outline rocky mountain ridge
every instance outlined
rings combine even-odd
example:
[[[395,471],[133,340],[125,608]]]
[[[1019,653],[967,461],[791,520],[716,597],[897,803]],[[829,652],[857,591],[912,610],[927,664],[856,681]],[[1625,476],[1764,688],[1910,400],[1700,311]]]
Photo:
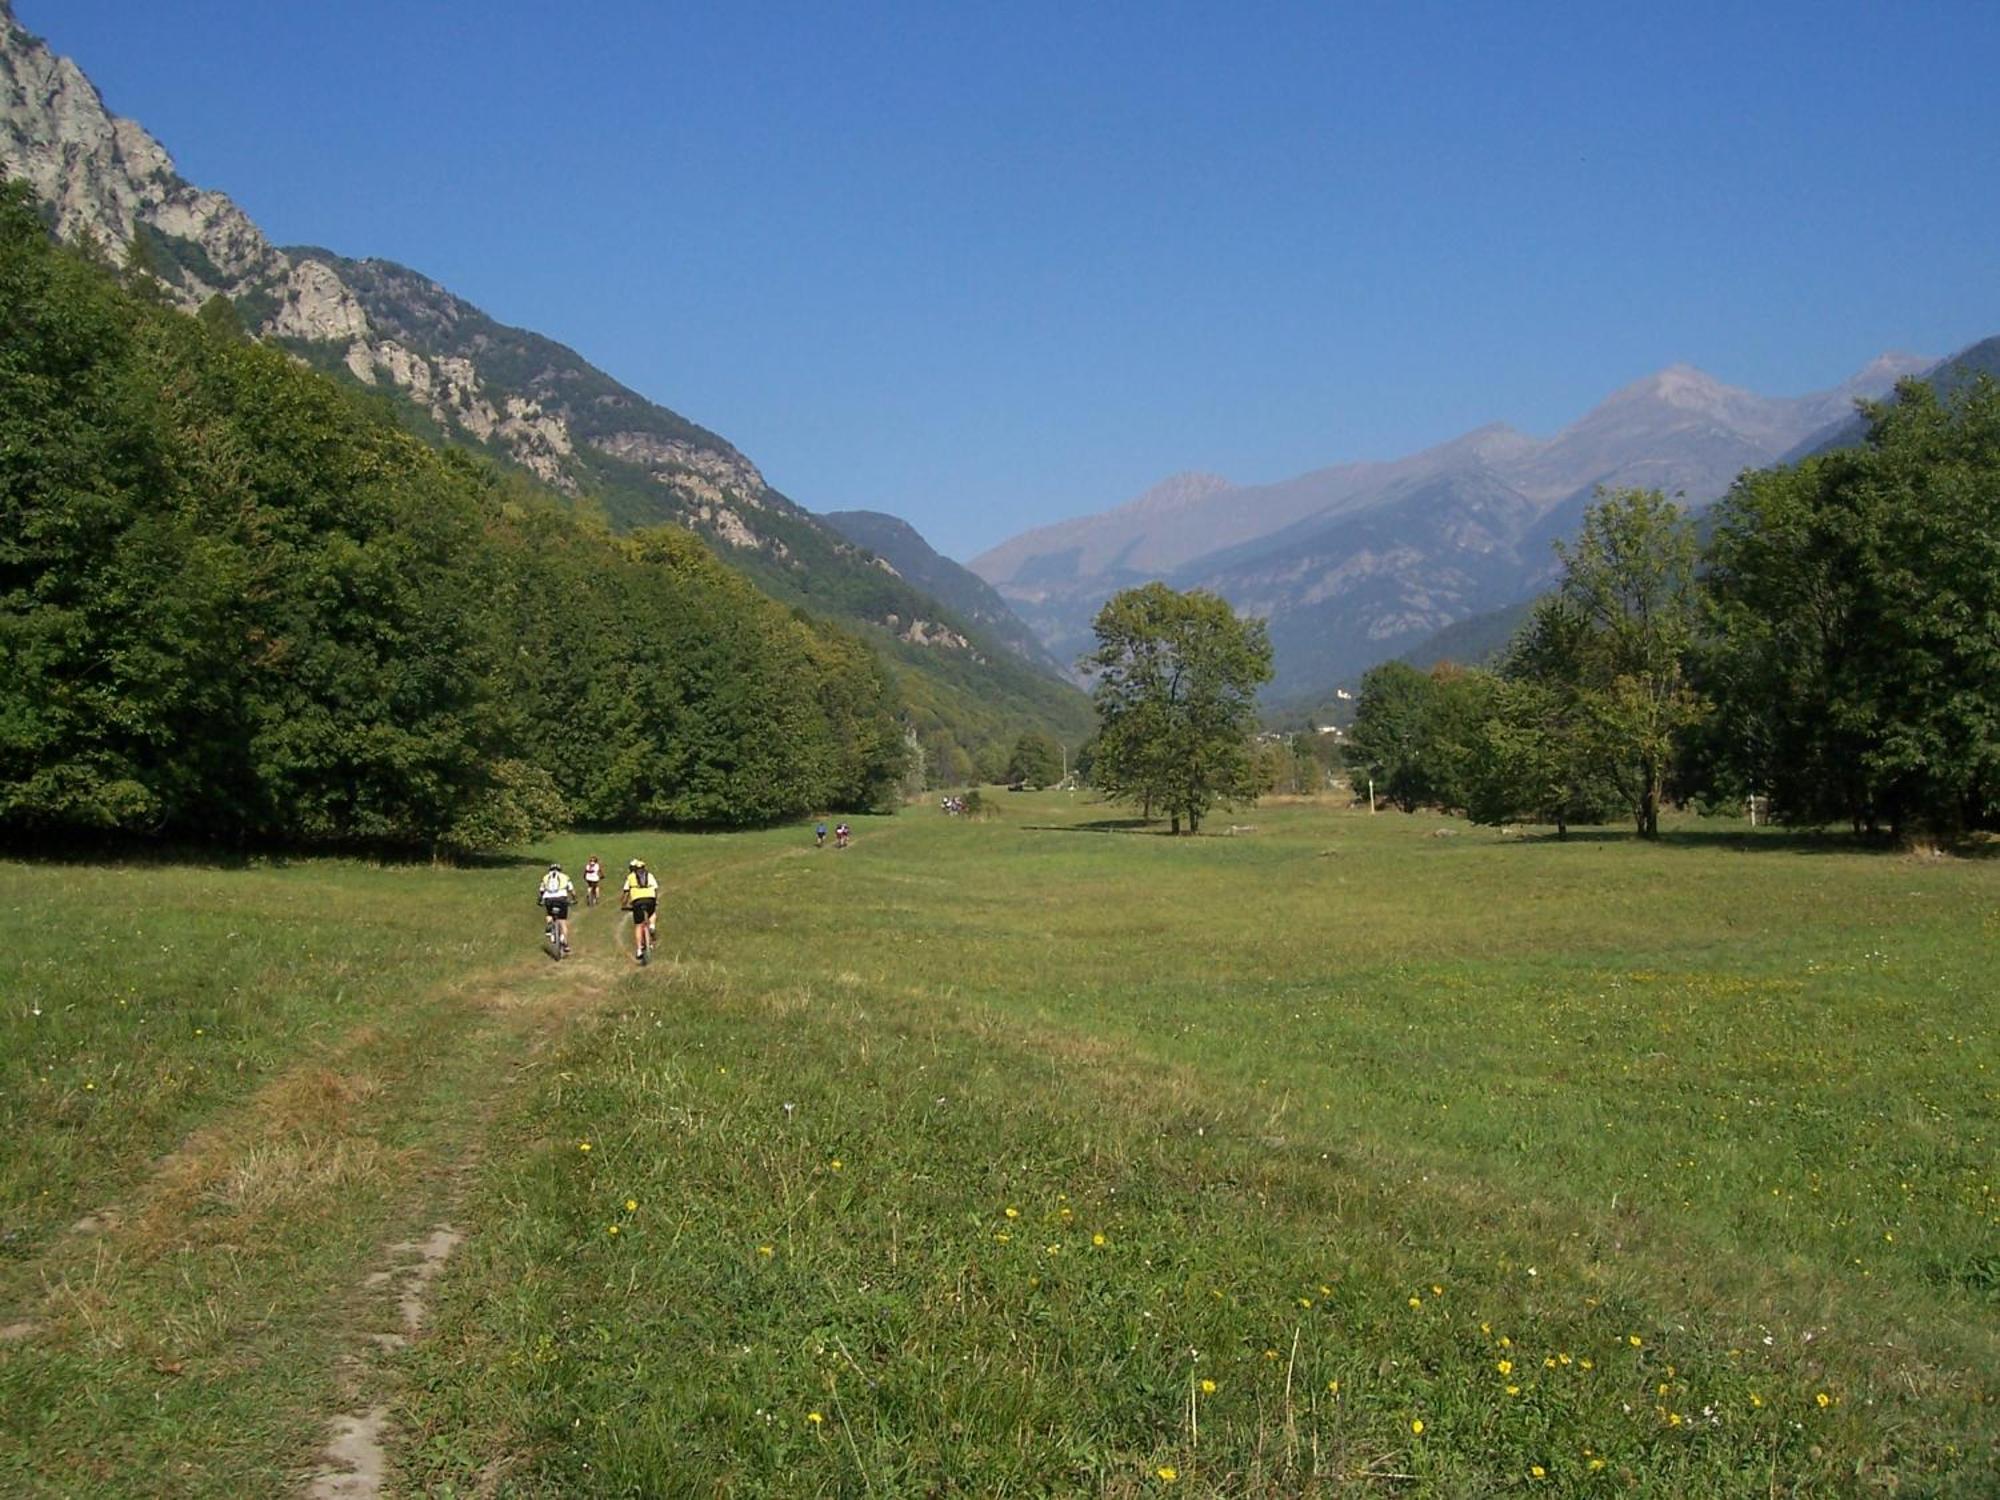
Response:
[[[970,561],[1059,656],[1075,656],[1089,645],[1089,622],[1104,599],[1119,589],[1159,578],[1179,587],[1208,587],[1269,624],[1276,655],[1275,698],[1322,693],[1453,622],[1527,597],[1553,572],[1552,541],[1571,534],[1598,488],[1655,487],[1695,508],[1718,498],[1742,470],[1774,462],[1811,435],[1845,419],[1857,398],[1878,396],[1933,361],[1900,354],[1882,356],[1835,388],[1796,398],[1768,397],[1725,384],[1689,365],[1674,365],[1625,386],[1546,440],[1494,423],[1403,459],[1338,465],[1265,486],[1233,486],[1209,476],[1179,476],[1116,508],[1013,537]]]

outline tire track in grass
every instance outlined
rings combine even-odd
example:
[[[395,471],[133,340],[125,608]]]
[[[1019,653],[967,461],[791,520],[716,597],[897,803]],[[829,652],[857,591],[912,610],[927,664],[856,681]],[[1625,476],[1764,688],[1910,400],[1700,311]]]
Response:
[[[601,944],[589,958],[578,954],[500,986],[483,999],[482,1011],[490,1020],[481,1048],[461,1050],[462,1070],[475,1076],[489,1071],[480,1064],[514,1053],[517,1059],[496,1084],[476,1092],[442,1192],[408,1203],[401,1218],[403,1233],[380,1248],[378,1264],[348,1293],[334,1360],[344,1408],[325,1424],[325,1437],[303,1491],[309,1500],[370,1500],[385,1493],[393,1472],[391,1406],[398,1379],[393,1358],[422,1336],[429,1321],[430,1289],[466,1237],[456,1225],[467,1189],[483,1162],[490,1121],[518,1081],[539,1065],[539,1058],[571,1023],[590,1019],[614,989],[615,965]]]
[[[611,917],[609,932],[585,948],[580,930],[570,959],[496,988],[483,1002],[488,1011],[503,1018],[502,1033],[526,1050],[500,1086],[483,1091],[442,1200],[405,1216],[405,1224],[429,1224],[383,1246],[379,1267],[368,1273],[353,1293],[337,1359],[346,1406],[326,1424],[326,1436],[304,1490],[307,1500],[372,1500],[388,1492],[394,1474],[392,1404],[400,1376],[393,1359],[424,1334],[430,1315],[430,1290],[466,1237],[458,1226],[465,1195],[484,1162],[487,1137],[494,1118],[516,1082],[533,1070],[570,1022],[595,1019],[607,999],[643,981],[627,967],[630,924],[613,902],[601,902],[599,908],[578,908],[578,915],[601,909]],[[708,865],[662,886],[663,904],[671,911],[670,899],[775,863],[820,851],[787,845]],[[672,984],[682,965],[669,959],[658,983]],[[546,1004],[552,990],[561,997],[554,1009]],[[581,985],[570,979],[583,970]]]

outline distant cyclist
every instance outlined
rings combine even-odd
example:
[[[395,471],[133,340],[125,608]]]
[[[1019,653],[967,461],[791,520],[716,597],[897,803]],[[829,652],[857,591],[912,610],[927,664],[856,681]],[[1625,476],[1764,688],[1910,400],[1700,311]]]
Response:
[[[647,963],[656,920],[658,893],[657,883],[643,860],[635,859],[628,863],[628,873],[621,891],[621,907],[630,910],[633,922],[636,962],[642,965]]]
[[[822,820],[816,824],[815,831],[816,847],[824,847],[828,832],[827,824]]]
[[[538,899],[553,924],[558,945],[557,958],[569,954],[569,909],[575,895],[574,885],[559,864],[552,864],[541,882]]]
[[[847,823],[843,821],[836,826],[835,833],[836,849],[844,849],[849,846],[851,839],[851,831]]]
[[[594,907],[598,902],[602,877],[602,865],[600,859],[593,855],[588,859],[584,868],[584,876],[586,887],[586,905]]]

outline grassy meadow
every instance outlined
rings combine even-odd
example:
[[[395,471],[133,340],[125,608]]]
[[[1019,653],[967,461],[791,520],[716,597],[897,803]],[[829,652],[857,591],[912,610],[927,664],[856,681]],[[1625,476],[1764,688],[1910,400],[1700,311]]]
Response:
[[[329,861],[222,866],[0,866],[9,955],[0,1014],[0,1492],[264,1494],[302,1485],[334,1413],[373,1400],[390,1408],[395,1491],[444,1494],[1995,1494],[2000,1476],[2000,1204],[1995,1198],[2000,861],[1922,858],[1691,820],[1650,848],[1613,829],[1555,840],[1303,802],[1219,817],[1200,840],[1159,837],[1080,795],[995,796],[995,819],[858,818],[853,848],[814,850],[809,832],[567,837],[514,863],[461,871]],[[581,913],[573,961],[537,953],[536,860],[647,852],[664,878],[659,958],[637,970],[611,910]],[[381,1247],[448,1220],[466,1239],[431,1290],[424,1338],[379,1352]]]

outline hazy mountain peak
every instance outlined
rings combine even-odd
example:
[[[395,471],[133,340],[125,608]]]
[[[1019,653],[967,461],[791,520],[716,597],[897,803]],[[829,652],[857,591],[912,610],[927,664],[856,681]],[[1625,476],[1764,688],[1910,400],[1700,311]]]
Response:
[[[1872,359],[1838,388],[1841,393],[1879,394],[1887,391],[1903,378],[1925,373],[1937,364],[1936,358],[1902,351],[1887,351]]]
[[[1718,412],[1734,402],[1759,399],[1753,393],[1729,386],[1693,365],[1676,362],[1614,393],[1603,405],[1640,401],[1649,401],[1681,409],[1702,412]]]
[[[1168,477],[1116,509],[1125,513],[1165,514],[1193,507],[1215,495],[1234,487],[1228,479],[1213,473],[1202,471],[1186,471]]]

